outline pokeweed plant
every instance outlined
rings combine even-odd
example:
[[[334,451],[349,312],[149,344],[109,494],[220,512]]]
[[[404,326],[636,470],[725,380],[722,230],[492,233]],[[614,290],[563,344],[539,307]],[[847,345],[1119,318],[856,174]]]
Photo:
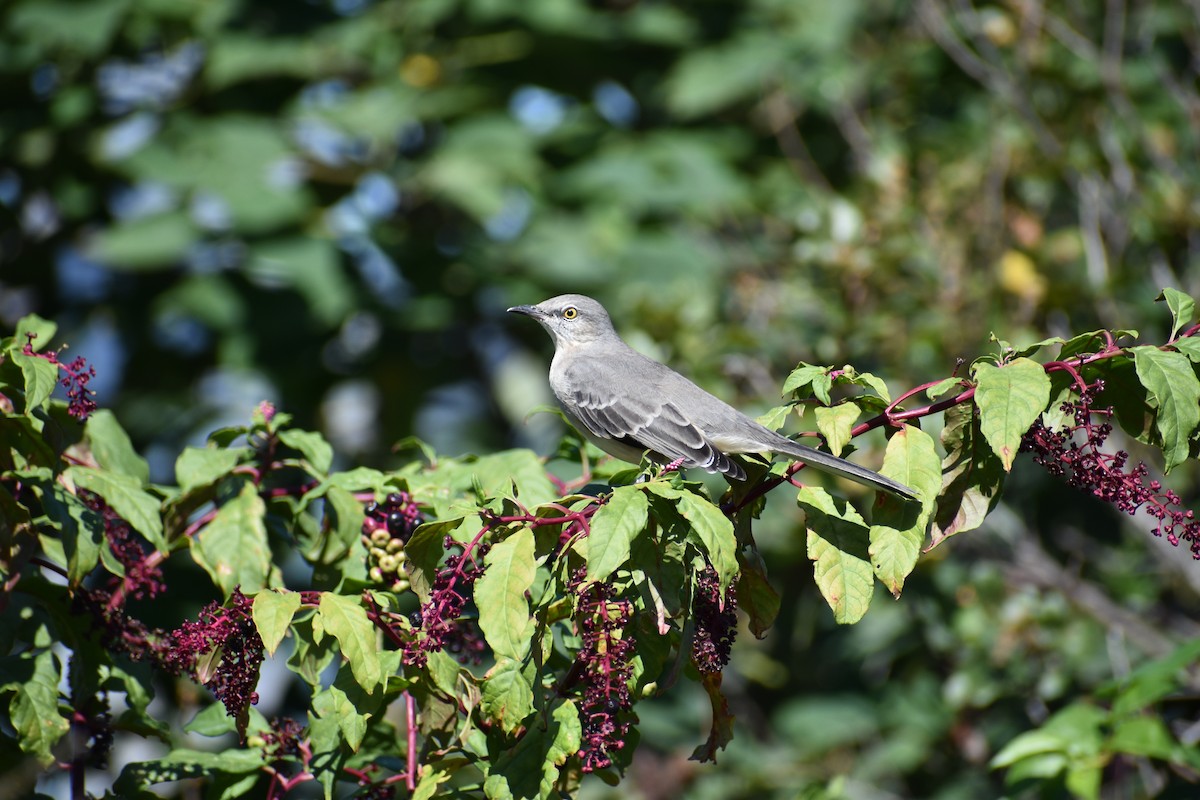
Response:
[[[1162,452],[1166,472],[1193,456],[1200,419],[1200,345],[1191,297],[1166,289],[1173,325],[1166,343],[1133,345],[1133,331],[1098,331],[1017,348],[1003,341],[964,371],[891,397],[882,379],[854,369],[801,364],[783,385],[788,401],[762,418],[777,428],[798,410],[812,408],[820,437],[837,454],[855,437],[880,427],[889,434],[882,472],[918,490],[919,503],[878,494],[868,510],[799,479],[803,464],[751,464],[751,477],[719,496],[670,468],[603,464],[565,482],[527,449],[453,459],[432,453],[395,471],[334,470],[330,445],[264,402],[247,425],[213,431],[204,447],[186,447],[175,461],[175,485],[151,484],[148,467],[113,416],[97,407],[86,362],[49,348],[55,325],[29,316],[0,347],[0,605],[0,697],[10,722],[0,728],[0,747],[69,773],[72,797],[87,797],[86,770],[107,763],[115,732],[160,740],[171,749],[162,759],[122,764],[109,796],[146,797],[154,783],[203,778],[209,797],[280,796],[313,781],[330,797],[349,788],[364,797],[485,795],[492,798],[570,796],[589,772],[617,781],[637,741],[637,702],[669,691],[681,676],[700,683],[712,703],[712,729],[693,757],[713,760],[734,734],[721,680],[743,612],[754,635],[765,636],[781,605],[754,547],[753,528],[768,494],[786,483],[796,487],[816,583],[838,623],[855,623],[867,613],[876,580],[898,597],[923,551],[983,525],[1019,455],[1126,513],[1145,512],[1155,533],[1200,559],[1200,525],[1174,492],[1106,443],[1115,428]],[[1178,686],[1178,669],[1195,660],[1189,644],[1160,667],[1145,667],[1128,686],[1111,688],[1112,709],[1074,705],[1014,740],[993,761],[1017,780],[1048,780],[1061,773],[1079,796],[1097,797],[1104,764],[1123,752],[1198,769],[1200,756],[1144,712]],[[255,707],[262,663],[287,641],[287,667],[308,687],[305,718],[264,718]],[[185,678],[212,692],[181,735],[150,704],[170,677]],[[213,596],[191,618],[151,624],[136,613],[149,602],[194,593],[196,575]],[[940,445],[916,424],[944,413]],[[286,564],[297,556],[309,567],[298,584]],[[204,735],[221,745],[207,751],[192,744]],[[113,691],[125,695],[119,715],[109,707]]]

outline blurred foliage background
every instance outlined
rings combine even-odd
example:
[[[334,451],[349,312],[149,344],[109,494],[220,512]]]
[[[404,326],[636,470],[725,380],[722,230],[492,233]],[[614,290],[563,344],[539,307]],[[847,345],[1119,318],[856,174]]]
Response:
[[[884,375],[895,392],[945,375],[990,347],[990,333],[1016,343],[1103,327],[1138,328],[1147,342],[1164,341],[1168,316],[1152,302],[1161,286],[1200,290],[1200,5],[1174,0],[1008,0],[986,5],[964,0],[537,0],[9,0],[0,18],[0,325],[33,311],[59,321],[60,338],[95,364],[100,404],[113,409],[164,482],[179,449],[269,399],[333,441],[341,464],[395,465],[394,442],[414,433],[450,454],[524,444],[550,453],[560,431],[551,415],[525,416],[550,397],[545,381],[549,344],[540,329],[504,318],[505,307],[572,290],[598,296],[630,340],[751,411],[775,406],[780,381],[797,361],[852,365]],[[1012,737],[1196,634],[1200,572],[1183,554],[1020,461],[1002,508],[984,528],[927,556],[898,604],[879,603],[860,626],[837,630],[811,584],[798,512],[778,497],[758,534],[785,602],[779,625],[764,642],[744,641],[725,680],[739,721],[736,743],[716,767],[686,762],[707,717],[705,699],[685,691],[643,713],[643,743],[630,778],[613,796],[787,797],[828,784],[852,798],[1021,796],[987,762]],[[1190,776],[1132,759],[1105,768],[1106,797],[1194,796]],[[1160,711],[1179,735],[1200,740],[1195,699],[1173,697]],[[1169,479],[1188,502],[1198,494],[1186,466]]]

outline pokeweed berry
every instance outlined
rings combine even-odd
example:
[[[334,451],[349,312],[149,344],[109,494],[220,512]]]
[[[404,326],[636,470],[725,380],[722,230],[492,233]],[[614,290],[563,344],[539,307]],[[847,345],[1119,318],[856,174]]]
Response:
[[[362,541],[368,552],[367,557],[368,574],[372,581],[394,591],[405,591],[410,585],[403,567],[406,560],[404,547],[414,531],[424,521],[419,508],[407,491],[390,492],[383,502],[369,502],[364,509],[365,514],[362,532]]]

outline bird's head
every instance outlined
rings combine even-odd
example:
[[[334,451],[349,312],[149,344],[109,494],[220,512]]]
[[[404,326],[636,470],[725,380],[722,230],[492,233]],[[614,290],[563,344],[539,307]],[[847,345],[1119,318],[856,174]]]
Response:
[[[509,312],[524,314],[539,322],[550,334],[556,346],[583,345],[610,337],[615,335],[609,316],[601,304],[590,297],[574,294],[554,297],[536,305],[522,305],[509,308]]]

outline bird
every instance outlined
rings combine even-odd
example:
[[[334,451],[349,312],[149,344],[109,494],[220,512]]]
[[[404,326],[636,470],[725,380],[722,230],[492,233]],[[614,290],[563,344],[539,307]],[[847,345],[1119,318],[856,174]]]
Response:
[[[634,350],[618,335],[605,308],[596,300],[581,294],[563,294],[534,305],[515,305],[506,311],[531,317],[549,333],[555,348],[549,371],[549,384],[569,422],[601,450],[623,461],[638,464],[645,453],[658,463],[687,467],[698,467],[736,481],[746,480],[745,468],[731,455],[775,453],[904,499],[917,499],[916,492],[907,486],[837,456],[798,443],[762,425],[667,366]]]

